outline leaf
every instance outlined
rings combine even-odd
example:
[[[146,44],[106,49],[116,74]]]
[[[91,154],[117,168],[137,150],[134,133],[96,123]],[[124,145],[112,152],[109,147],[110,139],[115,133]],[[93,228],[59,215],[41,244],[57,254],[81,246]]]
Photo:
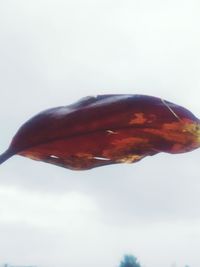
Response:
[[[87,97],[74,104],[67,106],[63,106],[47,110],[40,113],[29,120],[20,128],[14,137],[7,151],[0,156],[0,164],[10,157],[16,154],[71,169],[76,170],[82,170],[110,164],[136,162],[149,155],[154,155],[160,152],[175,153],[181,153],[193,150],[200,146],[200,121],[189,111],[182,107],[156,97],[141,95],[120,95],[100,95],[96,97]]]

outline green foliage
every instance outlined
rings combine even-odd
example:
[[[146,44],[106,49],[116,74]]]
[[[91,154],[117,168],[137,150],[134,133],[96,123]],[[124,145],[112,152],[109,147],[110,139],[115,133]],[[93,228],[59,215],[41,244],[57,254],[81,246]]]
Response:
[[[122,260],[119,267],[141,267],[140,263],[137,261],[137,258],[131,255],[125,255],[123,261]]]

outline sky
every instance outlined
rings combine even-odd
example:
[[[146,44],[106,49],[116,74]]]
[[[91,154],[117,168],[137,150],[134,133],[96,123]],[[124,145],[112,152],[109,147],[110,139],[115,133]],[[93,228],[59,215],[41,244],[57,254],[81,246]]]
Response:
[[[122,0],[16,0],[2,0],[0,6],[0,151],[5,151],[17,130],[28,119],[39,112],[48,108],[70,104],[85,96],[101,94],[144,94],[158,96],[187,108],[200,118],[199,102],[200,94],[200,16],[200,2],[196,0]],[[200,267],[199,249],[200,245],[200,200],[199,149],[185,154],[173,155],[161,153],[155,156],[146,158],[138,163],[113,165],[86,171],[74,171],[16,156],[0,166],[0,264],[7,262],[14,265],[34,265],[40,267],[117,267],[124,254],[134,254],[144,267],[183,267],[187,264],[191,267]]]

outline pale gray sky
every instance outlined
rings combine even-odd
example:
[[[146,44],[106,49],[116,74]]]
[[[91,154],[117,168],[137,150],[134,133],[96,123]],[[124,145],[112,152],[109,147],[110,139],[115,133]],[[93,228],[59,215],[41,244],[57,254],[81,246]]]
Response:
[[[200,16],[200,2],[192,0],[147,0],[92,0],[83,1],[79,0],[3,0],[0,4],[0,97],[1,101],[0,110],[1,139],[0,149],[3,153],[19,126],[38,112],[47,108],[70,104],[83,96],[109,93],[131,93],[155,95],[184,106],[200,117],[199,103],[200,95]],[[192,267],[200,267],[199,249],[200,245],[200,190],[199,157],[200,152],[197,150],[190,153],[178,155],[159,154],[132,165],[119,165],[104,167],[82,172],[76,172],[16,156],[0,167],[0,263],[7,262],[15,264],[33,264],[42,267],[116,267],[124,253],[130,253],[136,255],[145,267],[170,267],[175,261],[178,267],[188,264]]]

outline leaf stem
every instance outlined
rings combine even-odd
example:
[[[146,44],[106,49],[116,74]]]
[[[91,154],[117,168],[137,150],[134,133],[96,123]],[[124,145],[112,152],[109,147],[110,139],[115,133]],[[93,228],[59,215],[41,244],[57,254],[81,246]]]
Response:
[[[11,157],[12,157],[13,154],[9,149],[7,150],[2,154],[0,156],[0,164],[1,164]]]

